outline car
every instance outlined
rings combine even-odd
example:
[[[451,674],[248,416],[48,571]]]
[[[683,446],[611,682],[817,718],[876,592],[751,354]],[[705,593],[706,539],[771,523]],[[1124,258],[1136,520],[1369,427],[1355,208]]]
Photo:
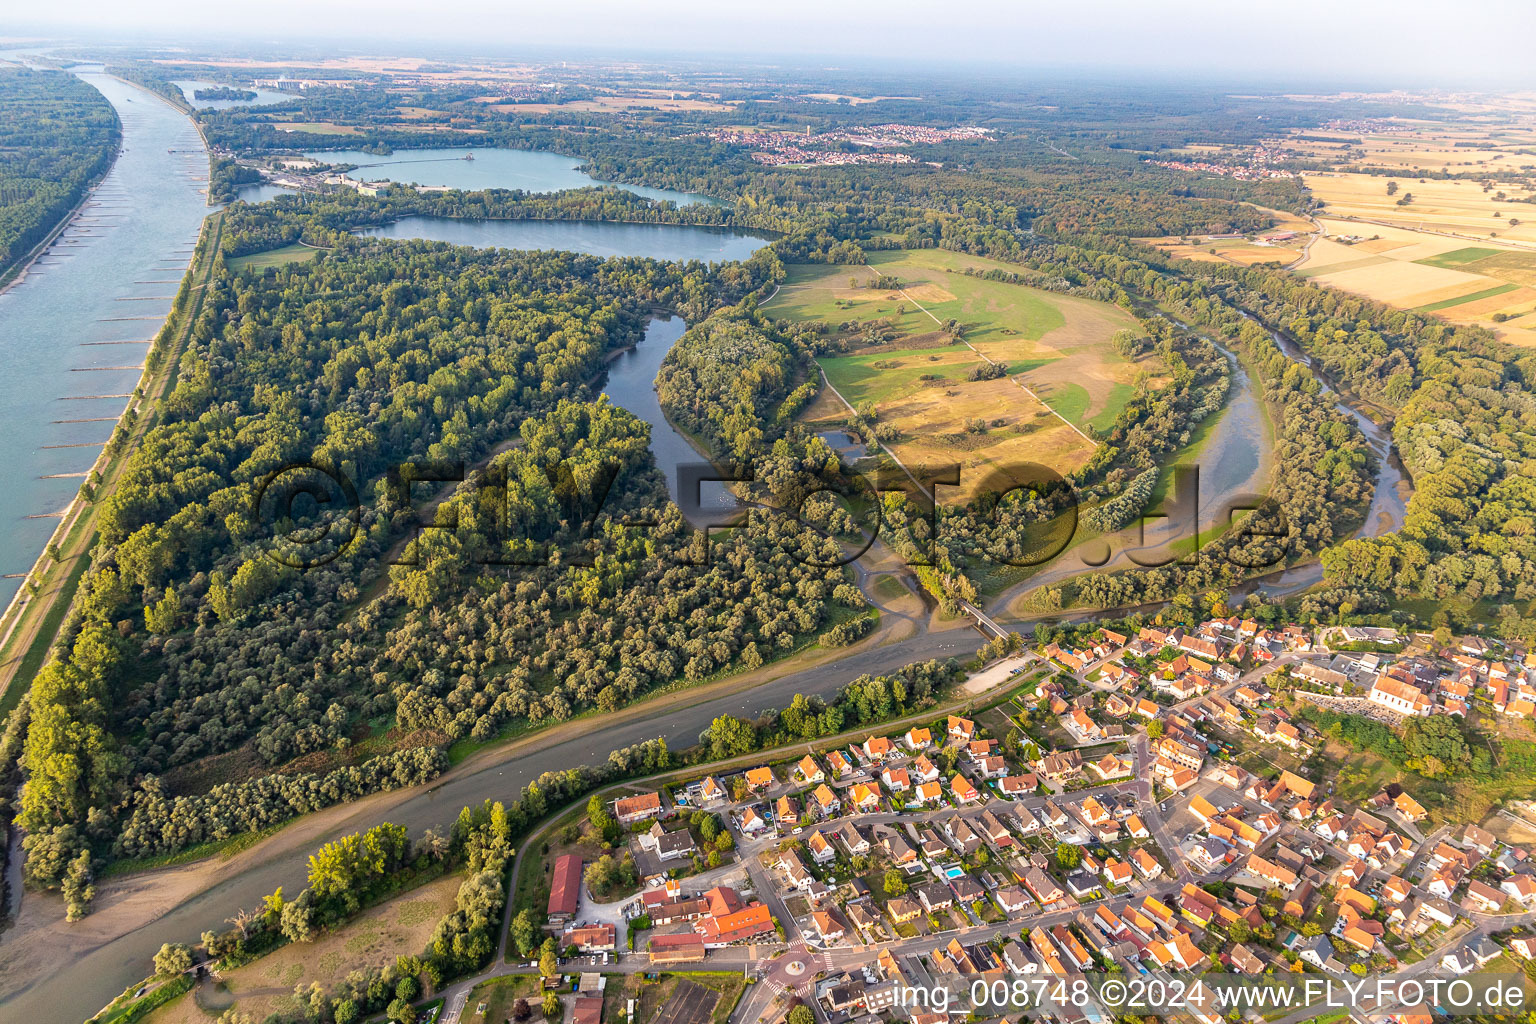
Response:
[[[803,826],[796,826],[792,831],[791,835],[797,835],[803,833]]]

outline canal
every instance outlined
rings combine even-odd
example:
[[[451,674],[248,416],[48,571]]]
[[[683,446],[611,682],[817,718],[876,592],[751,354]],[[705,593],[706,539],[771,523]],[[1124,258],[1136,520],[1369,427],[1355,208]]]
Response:
[[[29,570],[59,522],[55,515],[70,505],[138,383],[149,340],[160,330],[184,274],[205,215],[208,161],[193,122],[160,97],[96,71],[82,70],[79,76],[102,92],[116,109],[123,125],[122,149],[114,165],[48,250],[0,298],[0,414],[12,476],[0,493],[0,576],[0,604],[9,603]]]

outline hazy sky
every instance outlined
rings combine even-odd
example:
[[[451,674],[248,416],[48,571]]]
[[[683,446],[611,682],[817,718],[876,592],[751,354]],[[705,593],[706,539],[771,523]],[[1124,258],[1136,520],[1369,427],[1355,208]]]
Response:
[[[568,0],[494,3],[487,0],[263,0],[259,3],[208,3],[204,0],[62,0],[8,16],[5,32],[67,31],[132,40],[199,36],[274,42],[309,40],[367,52],[390,40],[398,53],[436,45],[482,54],[515,56],[523,48],[577,47],[644,56],[660,52],[802,56],[824,61],[885,58],[946,64],[969,61],[1008,64],[1020,70],[1070,67],[1208,76],[1238,74],[1298,81],[1370,81],[1385,85],[1422,83],[1536,85],[1530,53],[1536,10],[1533,0],[1065,0],[781,0],[744,2],[681,0]]]

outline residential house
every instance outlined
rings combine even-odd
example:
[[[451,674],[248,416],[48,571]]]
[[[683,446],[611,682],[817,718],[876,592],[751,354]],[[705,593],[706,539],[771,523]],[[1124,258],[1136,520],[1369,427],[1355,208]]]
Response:
[[[889,739],[883,736],[869,736],[862,745],[862,749],[866,757],[873,761],[880,762],[894,755],[895,749]]]
[[[663,807],[659,793],[652,792],[616,799],[614,806],[615,817],[620,825],[626,826],[662,815]]]
[[[954,903],[954,895],[949,886],[937,882],[933,882],[918,886],[916,890],[917,898],[927,913],[933,914],[951,908]]]
[[[1005,796],[1014,797],[1030,795],[1036,790],[1038,783],[1035,773],[1029,773],[1024,775],[1002,777],[998,784],[999,791]]]
[[[1162,865],[1143,848],[1137,847],[1130,852],[1130,859],[1133,866],[1144,879],[1150,880],[1160,876],[1163,872]]]
[[[769,907],[757,902],[745,904],[733,888],[720,886],[708,891],[704,896],[710,908],[708,913],[694,924],[694,930],[703,937],[707,945],[724,945],[775,930]]]
[[[767,820],[758,810],[757,806],[748,806],[741,813],[739,817],[739,827],[743,834],[750,836],[760,834],[768,830],[770,826]]]
[[[882,798],[878,786],[872,784],[858,783],[853,786],[850,795],[850,801],[854,811],[872,812],[880,809]]]
[[[956,774],[950,781],[951,793],[959,804],[966,805],[980,802],[981,794],[976,788],[964,775]]]
[[[690,831],[686,825],[670,830],[664,828],[661,822],[657,821],[646,831],[641,833],[637,838],[638,844],[642,849],[655,854],[658,860],[664,863],[691,857],[696,851],[696,846]]]
[[[930,781],[917,784],[911,803],[920,806],[928,806],[942,801],[942,787],[938,781]]]
[[[975,721],[955,716],[949,716],[947,722],[947,738],[952,742],[967,744],[974,738],[975,728]]]
[[[1506,901],[1507,897],[1502,891],[1476,879],[1467,882],[1466,901],[1476,910],[1486,913],[1493,913],[1498,911]]]
[[[1052,752],[1042,757],[1039,766],[1041,774],[1053,780],[1060,780],[1074,777],[1082,771],[1082,759],[1076,750],[1060,752]]]
[[[1536,905],[1536,880],[1526,874],[1514,874],[1502,882],[1500,888],[1508,897],[1512,898],[1529,910]]]
[[[1025,870],[1023,879],[1024,883],[1039,903],[1045,906],[1063,898],[1064,894],[1060,886],[1048,875],[1037,867],[1031,866]]]
[[[706,776],[700,785],[700,794],[705,806],[717,806],[729,801],[729,793],[716,776]]]
[[[796,766],[796,771],[800,779],[807,784],[823,783],[826,778],[825,772],[811,754],[807,754]]]
[[[562,937],[561,946],[573,946],[582,953],[601,953],[615,951],[617,944],[617,927],[610,923],[605,923],[574,928],[566,931]]]

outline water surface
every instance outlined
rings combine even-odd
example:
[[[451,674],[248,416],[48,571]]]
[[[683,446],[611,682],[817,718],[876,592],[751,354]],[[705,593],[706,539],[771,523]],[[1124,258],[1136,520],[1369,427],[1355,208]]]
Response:
[[[241,107],[266,106],[295,100],[299,97],[289,93],[251,86],[232,85],[202,80],[173,80],[173,84],[181,90],[187,102],[195,108],[220,110]],[[224,86],[256,93],[255,100],[199,100],[194,97],[197,89],[215,88]]]
[[[359,229],[358,234],[368,237],[407,239],[421,238],[458,245],[533,250],[555,250],[580,252],[605,258],[637,256],[666,261],[692,261],[715,262],[744,260],[768,243],[765,239],[728,230],[687,225],[618,223],[601,221],[526,220],[479,220],[411,215],[386,225]]]
[[[687,512],[692,512],[695,499],[702,510],[728,510],[736,507],[736,501],[721,482],[702,482],[697,495],[691,500],[679,490],[679,466],[700,464],[708,460],[666,419],[653,382],[666,355],[688,327],[681,318],[660,317],[650,320],[643,343],[618,355],[609,363],[607,381],[602,393],[610,397],[614,403],[646,421],[651,427],[650,446],[659,468],[666,478],[670,498]],[[696,514],[688,516],[698,527],[700,516]]]
[[[148,345],[169,311],[206,213],[207,157],[192,122],[162,98],[96,71],[79,74],[115,106],[123,125],[122,150],[113,167],[51,247],[0,298],[0,416],[10,470],[0,494],[0,576],[28,572],[58,523],[57,518],[27,518],[58,512],[69,504],[95,461],[138,381]],[[0,604],[9,602],[20,586],[20,578],[0,579]]]
[[[621,183],[600,181],[579,170],[582,159],[549,152],[494,148],[438,148],[399,150],[387,157],[356,150],[321,150],[306,152],[306,156],[326,163],[358,165],[350,176],[369,181],[382,180],[467,190],[516,189],[534,193],[547,193],[593,186],[614,187],[652,199],[687,205],[695,203],[719,204],[717,200],[705,195]]]

